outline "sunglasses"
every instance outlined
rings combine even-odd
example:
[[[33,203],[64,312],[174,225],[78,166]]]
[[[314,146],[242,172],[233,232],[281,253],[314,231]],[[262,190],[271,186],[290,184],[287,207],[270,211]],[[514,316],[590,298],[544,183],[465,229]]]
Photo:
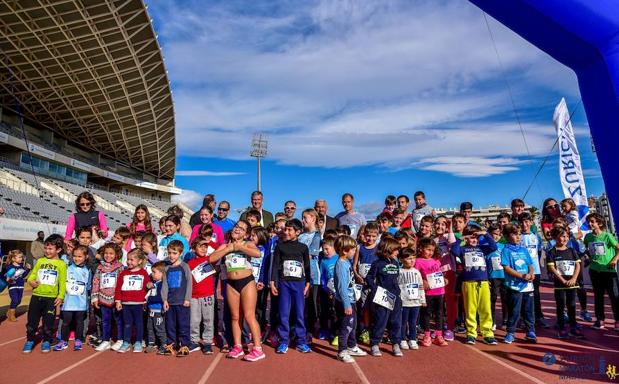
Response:
[[[553,205],[549,205],[545,208],[550,209],[557,209],[559,208],[559,204],[555,204]]]
[[[297,208],[295,207],[286,207],[283,209],[288,210],[294,210]]]
[[[229,211],[229,208],[223,208],[219,207],[218,210],[219,211],[227,211],[225,212]]]

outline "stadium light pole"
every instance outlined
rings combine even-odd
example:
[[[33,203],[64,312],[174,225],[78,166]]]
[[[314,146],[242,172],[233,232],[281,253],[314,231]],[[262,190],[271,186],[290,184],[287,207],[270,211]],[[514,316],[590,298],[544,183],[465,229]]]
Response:
[[[261,134],[254,134],[252,141],[251,146],[250,156],[257,158],[257,190],[261,192],[261,159],[267,156],[267,150],[268,142],[265,135]]]

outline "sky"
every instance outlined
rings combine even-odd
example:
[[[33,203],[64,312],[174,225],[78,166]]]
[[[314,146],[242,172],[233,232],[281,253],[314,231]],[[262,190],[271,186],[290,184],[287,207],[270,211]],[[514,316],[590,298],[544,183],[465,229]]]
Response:
[[[171,81],[176,117],[177,170],[176,185],[184,190],[179,199],[197,209],[204,194],[215,193],[217,200],[229,200],[234,211],[248,206],[251,192],[256,188],[256,161],[248,155],[253,134],[262,133],[268,137],[268,153],[262,164],[262,186],[267,210],[282,211],[285,200],[296,200],[299,210],[312,206],[315,199],[326,198],[333,215],[341,210],[340,198],[343,192],[353,192],[357,209],[371,216],[379,212],[386,195],[410,195],[421,189],[433,207],[451,208],[470,200],[475,206],[504,205],[528,191],[526,202],[539,206],[546,197],[562,198],[556,149],[551,152],[556,135],[552,122],[553,110],[562,97],[566,99],[576,133],[589,195],[600,195],[604,188],[574,73],[487,15],[490,32],[480,9],[465,1],[355,0],[329,1],[147,1]],[[547,155],[551,154],[534,183],[534,176]]]

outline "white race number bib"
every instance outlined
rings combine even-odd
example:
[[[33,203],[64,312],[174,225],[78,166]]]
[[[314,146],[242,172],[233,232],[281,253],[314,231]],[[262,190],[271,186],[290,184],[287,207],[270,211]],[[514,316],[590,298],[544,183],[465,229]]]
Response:
[[[236,254],[230,254],[226,256],[225,262],[226,268],[230,271],[242,270],[246,268],[246,258],[242,255],[238,254],[234,253]]]
[[[401,289],[403,293],[404,298],[408,300],[418,300],[420,299],[419,284],[413,283],[409,283],[404,285]]]
[[[497,256],[491,258],[492,268],[495,271],[502,270],[504,269],[502,264],[501,263],[501,257]]]
[[[435,289],[442,288],[445,286],[445,282],[444,277],[442,272],[436,272],[434,273],[428,274],[426,277],[428,283],[429,289]]]
[[[80,296],[84,294],[86,289],[86,283],[80,281],[76,281],[72,280],[74,281],[67,281],[66,284],[66,291],[68,295],[75,296]]]
[[[361,300],[360,299],[362,295],[363,287],[361,284],[354,284],[353,286],[353,290],[355,299],[355,301]]]
[[[485,268],[486,266],[485,259],[483,253],[479,252],[466,252],[464,256],[465,260],[465,267],[470,268]]]
[[[371,267],[371,264],[367,263],[359,263],[359,275],[363,278],[365,278],[367,275]]]
[[[126,291],[137,291],[142,290],[143,286],[143,280],[144,280],[142,275],[125,275],[123,279],[123,283],[121,289],[121,290]]]
[[[58,276],[58,271],[50,269],[39,269],[37,275],[37,279],[40,284],[53,286],[56,285],[57,280]]]
[[[396,295],[381,287],[377,285],[377,289],[373,299],[374,303],[390,310],[394,309],[396,299]]]
[[[216,272],[213,266],[207,261],[205,261],[194,268],[191,272],[197,284],[201,282],[208,277],[212,275]]]
[[[576,262],[572,260],[559,260],[555,262],[556,264],[557,271],[562,275],[567,276],[573,276],[575,269]]]
[[[110,273],[102,273],[102,276],[100,282],[100,288],[104,289],[109,288],[115,288],[117,279],[117,275],[114,271]]]
[[[301,262],[293,260],[285,260],[283,264],[283,276],[285,277],[302,278],[303,276],[303,266]]]

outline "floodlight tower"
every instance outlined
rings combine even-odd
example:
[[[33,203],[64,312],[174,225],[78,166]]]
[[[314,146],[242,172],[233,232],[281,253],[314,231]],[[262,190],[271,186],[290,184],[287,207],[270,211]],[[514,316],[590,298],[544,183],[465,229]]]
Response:
[[[252,141],[251,146],[250,156],[256,158],[257,162],[257,190],[261,192],[261,159],[267,156],[267,150],[268,142],[265,134],[254,134]]]

